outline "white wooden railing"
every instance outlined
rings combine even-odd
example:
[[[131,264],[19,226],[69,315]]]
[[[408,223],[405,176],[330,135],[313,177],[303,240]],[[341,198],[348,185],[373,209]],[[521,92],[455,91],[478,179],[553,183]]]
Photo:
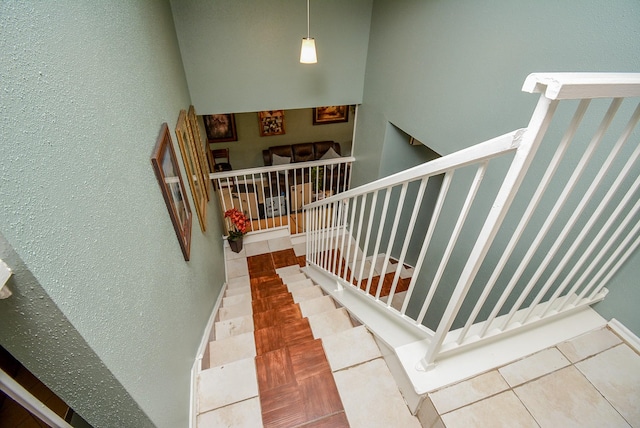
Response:
[[[436,361],[468,347],[567,314],[605,298],[607,282],[640,245],[640,140],[637,129],[640,113],[640,74],[583,74],[559,73],[529,75],[522,91],[542,94],[527,127],[306,206],[307,264],[335,278],[337,286],[354,291],[361,301],[376,307],[430,343],[421,363],[423,370],[432,367]]]
[[[349,189],[351,163],[355,160],[352,156],[332,159],[230,171],[210,174],[222,213],[232,208],[242,211],[249,219],[249,230],[253,232],[288,226],[293,234],[305,232],[304,216],[301,214],[303,205],[322,199]]]

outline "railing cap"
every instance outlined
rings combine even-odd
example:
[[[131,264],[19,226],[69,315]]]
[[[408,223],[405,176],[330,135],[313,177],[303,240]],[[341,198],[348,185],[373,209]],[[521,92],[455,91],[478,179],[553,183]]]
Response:
[[[522,90],[531,93],[543,93],[547,98],[555,100],[568,99],[628,97],[640,96],[640,73],[533,73],[526,78]]]

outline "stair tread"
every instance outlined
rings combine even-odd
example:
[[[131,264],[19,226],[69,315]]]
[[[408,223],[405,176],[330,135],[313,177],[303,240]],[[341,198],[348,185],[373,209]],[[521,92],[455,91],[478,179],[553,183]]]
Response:
[[[293,300],[297,303],[307,300],[323,297],[324,295],[320,287],[313,285],[311,286],[303,287],[299,287],[292,290],[291,293]]]
[[[327,311],[307,317],[311,326],[314,338],[321,338],[353,328],[353,325],[349,316],[344,308],[340,308],[332,311]]]
[[[323,296],[305,300],[303,300],[298,303],[303,316],[307,317],[318,314],[324,312],[331,311],[336,309],[335,304],[332,298],[328,296],[323,295]]]
[[[254,335],[252,331],[238,335],[224,338],[209,343],[210,357],[210,368],[223,365],[232,362],[247,358],[255,357],[256,353]]]

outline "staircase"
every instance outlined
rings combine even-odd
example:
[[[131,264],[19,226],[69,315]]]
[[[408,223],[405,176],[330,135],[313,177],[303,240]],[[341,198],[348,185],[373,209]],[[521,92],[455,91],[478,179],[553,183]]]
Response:
[[[274,427],[325,426],[337,427],[394,426],[420,427],[419,422],[410,412],[402,397],[374,339],[364,326],[353,320],[345,309],[340,307],[301,271],[298,259],[287,236],[279,239],[246,244],[241,254],[227,253],[232,264],[241,265],[246,259],[246,269],[231,270],[231,275],[240,275],[229,278],[213,330],[201,371],[197,377],[197,424],[198,428],[228,426]]]

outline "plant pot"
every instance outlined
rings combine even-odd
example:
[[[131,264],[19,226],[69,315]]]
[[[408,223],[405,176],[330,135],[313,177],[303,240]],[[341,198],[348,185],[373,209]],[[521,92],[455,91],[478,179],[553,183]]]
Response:
[[[229,239],[228,238],[228,242],[230,247],[233,252],[238,253],[242,250],[243,246],[243,239],[244,238],[240,237],[233,240]]]

